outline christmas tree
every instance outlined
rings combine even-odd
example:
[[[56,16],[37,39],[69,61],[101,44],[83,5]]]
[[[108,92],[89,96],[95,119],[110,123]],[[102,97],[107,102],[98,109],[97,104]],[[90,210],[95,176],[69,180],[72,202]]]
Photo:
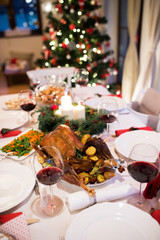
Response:
[[[41,68],[47,68],[60,66],[64,66],[68,67],[73,66],[77,68],[86,68],[89,72],[89,83],[96,83],[99,81],[105,80],[112,74],[117,74],[117,65],[114,60],[113,56],[113,52],[110,48],[110,38],[106,31],[106,25],[107,21],[105,17],[100,16],[99,11],[101,5],[95,0],[60,0],[52,3],[53,7],[51,12],[47,15],[49,23],[45,30],[45,32],[42,41],[43,41],[42,52],[42,58],[36,60],[36,65]]]

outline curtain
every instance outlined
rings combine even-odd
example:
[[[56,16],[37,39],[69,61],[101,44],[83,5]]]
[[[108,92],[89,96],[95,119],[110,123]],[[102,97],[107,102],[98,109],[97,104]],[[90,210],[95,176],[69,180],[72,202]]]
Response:
[[[143,19],[141,43],[141,50],[140,55],[141,53],[140,64],[140,72],[134,92],[132,99],[133,101],[138,100],[141,98],[141,93],[145,92],[148,88],[156,87],[158,90],[158,83],[153,82],[155,81],[153,80],[157,78],[156,73],[156,67],[158,71],[158,69],[156,65],[156,49],[159,41],[160,35],[160,1],[158,0],[145,0],[144,3],[143,15]]]
[[[130,101],[136,84],[138,78],[139,70],[138,56],[135,42],[135,38],[138,26],[139,21],[140,9],[141,4],[141,0],[128,0],[127,18],[128,22],[128,28],[130,40],[125,59],[124,64],[122,82],[122,97],[128,102]]]

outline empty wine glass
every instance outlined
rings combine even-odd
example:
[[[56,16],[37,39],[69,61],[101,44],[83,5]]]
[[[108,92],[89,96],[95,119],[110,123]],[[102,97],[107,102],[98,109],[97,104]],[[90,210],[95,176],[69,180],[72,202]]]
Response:
[[[106,122],[107,126],[107,137],[106,141],[108,142],[112,141],[112,138],[110,134],[110,124],[111,124],[117,120],[119,113],[118,105],[116,99],[107,97],[103,98],[98,102],[98,107],[97,112],[100,117],[102,120],[102,121]]]
[[[89,80],[89,73],[86,69],[82,68],[80,69],[76,69],[74,74],[74,78],[76,85],[78,85],[80,88],[80,101],[84,100],[83,99],[83,93],[82,88],[84,85],[85,87]]]
[[[18,100],[20,108],[25,111],[28,112],[28,124],[30,128],[31,125],[31,120],[30,111],[32,111],[36,106],[36,98],[35,94],[32,90],[28,89],[27,89],[20,91],[18,95]]]
[[[140,183],[140,190],[138,196],[132,197],[128,202],[134,205],[135,205],[143,210],[147,210],[148,208],[147,204],[144,204],[143,200],[142,189],[142,183],[147,183],[152,181],[153,180],[158,176],[159,170],[158,171],[159,166],[158,151],[156,147],[150,144],[143,143],[139,143],[139,144],[134,145],[129,155],[129,157],[127,163],[127,167],[128,171],[132,178]]]
[[[33,165],[35,174],[38,182],[43,185],[48,186],[49,186],[49,194],[45,194],[45,202],[43,198],[43,204],[40,200],[37,202],[38,206],[38,211],[43,211],[46,215],[50,216],[54,216],[61,212],[61,211],[63,207],[63,202],[58,196],[54,196],[53,191],[53,185],[60,181],[63,175],[64,171],[64,166],[63,161],[61,155],[59,151],[56,147],[50,146],[44,146],[36,151],[33,158]]]

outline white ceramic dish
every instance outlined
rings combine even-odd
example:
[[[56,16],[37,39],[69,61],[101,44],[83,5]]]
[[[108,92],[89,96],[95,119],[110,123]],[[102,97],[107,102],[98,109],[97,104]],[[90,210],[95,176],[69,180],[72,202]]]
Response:
[[[27,123],[28,119],[28,113],[27,113],[23,111],[18,111],[18,113],[15,111],[9,111],[7,112],[6,110],[5,115],[1,114],[0,115],[0,129],[4,128],[8,128],[10,129],[15,128],[19,128],[23,126],[23,125]]]
[[[123,203],[105,203],[101,203],[90,207],[79,213],[73,220],[70,226],[67,231],[65,240],[95,240],[100,239],[117,240],[149,240],[153,239],[155,240],[159,240],[160,236],[160,228],[158,222],[154,219],[147,213],[131,205]]]
[[[89,99],[84,102],[84,104],[88,105],[88,106],[93,108],[97,108],[98,106],[99,101],[103,99],[108,98],[112,99],[112,98],[116,100],[118,105],[119,110],[123,110],[122,109],[127,107],[126,102],[121,98],[114,96],[104,96],[100,97],[94,97]]]
[[[152,131],[142,130],[135,130],[133,131],[127,132],[122,134],[118,137],[116,138],[115,143],[115,147],[118,152],[124,156],[128,158],[130,152],[132,148],[135,144],[142,143],[146,143],[154,145],[160,152],[160,134],[156,132]]]
[[[4,138],[0,139],[0,148],[1,148],[12,141],[13,140],[24,134],[28,132],[30,130],[27,130],[23,132],[16,136],[12,137]],[[18,157],[13,155],[13,156],[5,156],[10,158],[13,159],[15,161],[20,162],[24,160],[26,158],[31,155],[36,151],[34,150],[32,150],[28,155],[19,157],[18,159]],[[0,149],[0,155],[4,156],[5,155],[6,155],[6,153],[1,151]]]
[[[2,161],[1,163],[0,161],[0,212],[4,212],[4,211],[8,210],[17,205],[27,198],[31,192],[35,184],[35,179],[31,170],[27,167],[23,165],[16,163],[6,163]]]

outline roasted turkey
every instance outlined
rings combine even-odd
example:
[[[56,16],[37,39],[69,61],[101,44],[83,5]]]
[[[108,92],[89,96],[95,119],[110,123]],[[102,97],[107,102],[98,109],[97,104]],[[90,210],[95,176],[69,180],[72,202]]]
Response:
[[[63,178],[61,178],[65,181],[70,183],[81,187],[86,190],[89,194],[90,196],[94,197],[95,193],[95,190],[87,187],[84,183],[84,181],[83,177],[78,175],[76,171],[78,169],[82,170],[82,171],[86,169],[91,170],[93,167],[93,161],[92,161],[88,159],[79,159],[77,156],[77,150],[81,152],[80,153],[84,154],[83,153],[89,146],[93,146],[97,149],[97,153],[101,158],[106,159],[113,158],[112,154],[107,146],[103,141],[101,138],[89,138],[85,144],[85,145],[78,139],[77,135],[73,132],[69,126],[65,125],[59,125],[55,130],[49,133],[44,136],[40,143],[40,147],[50,146],[54,146],[59,149],[60,152],[63,159],[65,168]],[[53,156],[52,150],[50,148],[45,150],[48,152],[44,153],[51,156]],[[44,155],[43,154],[40,150],[39,153],[42,157]],[[54,162],[57,166],[61,163],[58,162]],[[35,145],[35,149],[37,150],[37,148]]]

